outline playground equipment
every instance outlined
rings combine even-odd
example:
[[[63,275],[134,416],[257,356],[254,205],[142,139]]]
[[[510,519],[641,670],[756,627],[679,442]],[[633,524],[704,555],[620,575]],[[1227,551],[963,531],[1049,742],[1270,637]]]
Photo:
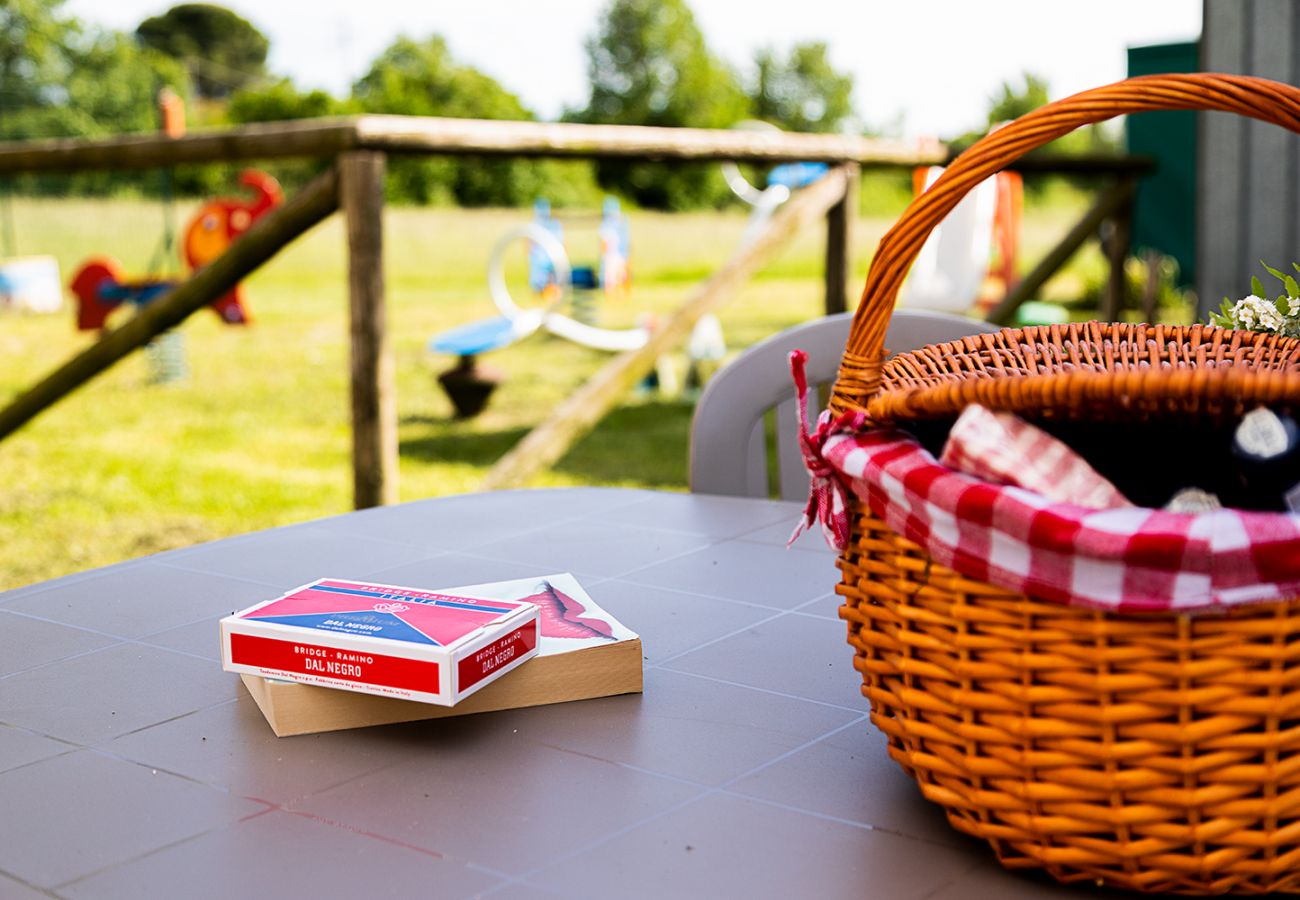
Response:
[[[986,179],[975,186],[932,232],[915,261],[901,291],[898,303],[900,307],[964,314],[979,303],[984,283],[991,275],[1003,283],[1004,293],[1014,285],[1022,212],[1022,180],[1019,173],[1004,171]],[[913,173],[914,193],[919,195],[929,188],[945,170],[940,165],[915,169]]]
[[[272,176],[257,170],[246,170],[240,174],[239,183],[252,190],[253,198],[217,198],[202,206],[185,230],[181,243],[182,257],[192,272],[216,259],[258,219],[284,202],[283,192],[279,184]],[[240,286],[236,286],[211,306],[227,324],[245,324],[251,320],[243,303]]]
[[[614,197],[605,199],[600,226],[600,259],[596,266],[572,266],[563,242],[562,224],[553,217],[545,199],[534,204],[534,221],[511,230],[499,239],[490,253],[487,269],[489,294],[500,315],[451,329],[433,337],[428,346],[435,352],[457,356],[456,365],[438,377],[459,418],[469,418],[481,412],[501,379],[501,374],[478,366],[476,357],[484,352],[503,348],[542,330],[569,341],[603,351],[619,352],[643,347],[650,336],[647,328],[608,329],[594,325],[594,293],[602,290],[607,298],[625,297],[630,284],[630,237],[627,221]],[[510,247],[519,240],[529,241],[529,285],[541,304],[522,308],[511,293],[505,275],[505,257]]]
[[[0,260],[0,310],[5,310],[38,313],[55,313],[62,307],[62,291],[57,260],[51,256],[31,256]]]
[[[240,175],[240,183],[253,189],[253,198],[221,198],[205,203],[186,228],[181,241],[182,257],[191,270],[196,270],[215,259],[259,218],[283,202],[283,191],[272,176],[249,169]],[[122,305],[144,306],[177,284],[179,279],[153,277],[133,278],[126,276],[121,265],[110,256],[95,256],[83,263],[73,275],[69,287],[78,302],[77,324],[78,330],[104,330],[110,315]],[[212,303],[211,307],[226,325],[247,324],[250,319],[237,285]]]

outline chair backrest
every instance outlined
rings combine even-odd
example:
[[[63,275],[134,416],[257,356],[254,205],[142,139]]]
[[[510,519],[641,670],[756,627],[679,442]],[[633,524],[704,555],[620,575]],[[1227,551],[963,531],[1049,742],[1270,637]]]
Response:
[[[797,428],[797,407],[787,360],[790,350],[802,349],[808,353],[807,375],[809,384],[810,418],[814,418],[818,403],[814,387],[833,382],[849,333],[853,313],[842,313],[803,323],[772,336],[746,350],[713,377],[696,406],[690,440],[690,487],[693,492],[752,497],[769,497],[768,471],[764,419],[769,409],[776,412],[778,478],[777,493],[783,499],[800,500],[806,497],[810,480],[792,436]],[[887,331],[886,346],[897,353],[974,334],[999,330],[997,325],[943,313],[898,310]]]

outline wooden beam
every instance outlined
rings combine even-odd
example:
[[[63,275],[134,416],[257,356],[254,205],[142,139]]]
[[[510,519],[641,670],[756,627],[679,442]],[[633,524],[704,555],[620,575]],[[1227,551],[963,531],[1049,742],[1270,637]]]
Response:
[[[564,401],[491,469],[479,488],[483,491],[516,487],[559,460],[577,440],[590,431],[625,394],[654,367],[657,358],[683,342],[701,316],[723,304],[747,280],[798,232],[823,218],[831,207],[842,199],[850,176],[843,167],[836,167],[816,183],[798,192],[789,202],[777,211],[757,238],[740,249],[716,274],[690,292],[678,310],[652,335],[644,347],[617,356]]]
[[[268,213],[217,259],[149,305],[123,325],[109,333],[45,377],[0,411],[0,439],[10,435],[26,422],[122,358],[217,299],[297,237],[335,211],[338,204],[337,177],[332,170],[315,179],[285,205]]]
[[[13,173],[24,172],[154,168],[181,164],[297,157],[331,157],[355,144],[355,118],[349,117],[257,124],[222,130],[192,133],[177,139],[153,133],[96,140],[60,139],[0,143],[0,172]]]
[[[827,215],[827,230],[824,273],[825,291],[824,306],[827,315],[847,311],[847,296],[852,276],[852,253],[859,195],[860,181],[859,167],[853,163],[843,166],[845,174],[845,192],[841,200],[831,207]]]
[[[351,399],[353,442],[354,506],[358,509],[394,503],[398,501],[398,454],[395,377],[395,363],[387,332],[383,259],[383,228],[385,155],[371,150],[343,153],[339,159],[340,198],[347,222],[349,271],[351,355]]]
[[[987,316],[988,321],[1006,325],[1021,304],[1032,297],[1073,255],[1087,239],[1096,233],[1104,220],[1112,216],[1123,207],[1132,203],[1136,183],[1131,179],[1125,179],[1108,189],[1063,238],[1035,267]]]
[[[667,160],[733,160],[771,163],[802,160],[836,162],[852,160],[871,165],[915,165],[939,163],[947,156],[945,147],[854,136],[630,126],[461,119],[410,116],[368,115],[258,124],[169,138],[154,133],[96,140],[66,139],[0,143],[0,173],[163,167],[177,164],[292,157],[324,157],[355,149],[420,154],[455,154],[598,158],[647,158]]]
[[[943,145],[920,145],[910,142],[843,135],[616,125],[498,121],[426,117],[366,115],[357,120],[357,146],[393,152],[598,158],[639,158],[685,160],[732,160],[750,162],[816,161],[903,164],[931,164],[946,157]]]

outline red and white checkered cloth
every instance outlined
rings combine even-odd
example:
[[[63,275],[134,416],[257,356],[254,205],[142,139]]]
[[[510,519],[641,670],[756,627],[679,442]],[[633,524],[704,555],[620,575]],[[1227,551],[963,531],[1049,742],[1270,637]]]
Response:
[[[1022,487],[1055,501],[1066,502],[1097,509],[1129,507],[1133,504],[1067,444],[1011,413],[993,411],[979,405],[971,405],[965,408],[952,427],[939,460],[940,464],[994,483]]]
[[[1122,612],[1193,612],[1300,596],[1300,516],[1224,509],[1193,515],[1134,507],[1101,510],[1052,501],[1024,488],[994,484],[943,466],[913,438],[902,431],[882,429],[860,432],[852,421],[833,422],[825,412],[804,451],[818,462],[807,516],[821,521],[830,541],[849,533],[842,503],[818,502],[836,492],[824,482],[834,481],[857,495],[895,532],[924,547],[935,561],[970,578],[1043,599]],[[803,364],[792,356],[793,368]]]

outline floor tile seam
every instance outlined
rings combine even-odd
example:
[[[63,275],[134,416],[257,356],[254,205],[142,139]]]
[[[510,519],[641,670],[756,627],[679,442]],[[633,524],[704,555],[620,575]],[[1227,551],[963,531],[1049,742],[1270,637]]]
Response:
[[[181,720],[200,713],[220,708],[220,707],[238,703],[238,697],[232,697],[198,707],[173,716],[114,735],[105,740],[88,745],[92,748],[105,748],[115,741],[157,727]]]
[[[791,615],[806,619],[810,619],[823,622],[831,622],[843,625],[847,624],[837,616],[832,616],[822,613],[807,612],[802,608],[797,608],[789,611]]]
[[[941,884],[937,885],[918,900],[930,900],[944,890],[954,885],[962,882],[978,870],[983,870],[987,865],[983,862],[974,862],[973,864],[957,873]],[[1132,897],[1138,897],[1143,895],[1133,893]]]
[[[755,628],[772,623],[789,615],[790,611],[780,611],[773,614],[709,640],[656,661],[656,666],[665,667],[670,663],[684,656],[694,653],[743,634]]]
[[[411,759],[393,759],[363,772],[356,772],[328,785],[313,789],[290,799],[285,800],[278,804],[282,811],[295,814],[300,811],[297,807],[311,800],[343,787],[364,778],[372,777],[397,767],[409,764]]]
[[[150,564],[193,574],[212,575],[230,580],[262,587],[275,591],[284,591],[278,584],[273,584],[267,581],[248,577],[238,574],[219,572],[182,565],[172,561],[156,560],[149,559]]]
[[[565,864],[633,831],[666,817],[716,794],[718,790],[711,788],[702,791],[698,794],[684,799],[661,810],[608,832],[589,842],[548,861],[542,865],[518,873],[514,878],[518,881],[525,882],[539,874]]]
[[[573,523],[589,523],[593,521],[591,513],[575,513],[575,514],[548,519],[542,524],[519,531],[515,531],[508,535],[497,534],[481,542],[474,542],[462,547],[448,548],[441,552],[457,552],[468,553],[469,551],[481,549],[506,540],[518,537],[525,537],[552,529],[557,526]],[[623,504],[601,512],[624,508]]]
[[[220,794],[271,806],[275,805],[269,801],[245,795],[232,789],[229,785],[210,781],[174,770],[165,766],[142,761],[109,749],[110,742],[103,744],[97,744],[84,747],[87,751],[105,759],[147,770],[152,774],[164,774],[181,780],[191,784],[213,790]],[[160,725],[166,723],[155,723]]]
[[[493,896],[511,887],[520,886],[526,887],[549,897],[563,898],[569,896],[527,881],[521,877],[512,877],[473,896],[477,898],[484,898]]]
[[[508,873],[458,855],[423,846],[393,835],[389,835],[356,825],[352,825],[342,820],[304,810],[290,808],[290,803],[277,803],[263,799],[240,796],[267,805],[274,811],[306,820],[325,827],[394,846],[453,864],[500,879],[512,878]]]
[[[124,646],[139,646],[212,664],[213,660],[209,657],[146,641],[141,639],[127,638],[39,617],[20,613],[15,613],[35,620],[76,629],[104,637],[112,638],[112,642],[100,647],[93,648],[13,672],[0,675],[1,681],[51,666],[62,664],[86,656]]]
[[[59,896],[50,889],[43,888],[31,882],[7,869],[0,868],[0,875],[19,884],[35,893],[58,900]]]
[[[684,598],[696,599],[701,598],[720,601],[740,607],[759,610],[787,612],[792,610],[786,608],[757,603],[752,601],[741,600],[721,595],[708,593],[702,591],[628,580],[624,581],[624,576],[607,576],[606,581],[620,581],[629,587],[644,588],[649,588],[657,591],[679,595]],[[804,602],[801,606],[813,602],[822,597],[816,597]],[[638,569],[629,574],[633,574],[642,570]]]
[[[221,823],[162,845],[101,867],[93,871],[57,884],[53,890],[57,892],[99,876],[118,868],[123,868],[152,856],[240,824],[242,818],[233,821]],[[250,799],[242,797],[239,799]]]
[[[606,580],[614,580],[661,564],[668,563],[710,547],[713,543],[707,543],[700,546],[695,546],[690,549],[669,555],[656,557],[653,561],[635,566],[629,569],[613,573],[600,574],[593,572],[587,573],[594,577],[599,577]],[[499,543],[498,539],[489,543],[457,551],[459,555],[491,562],[517,562],[513,560],[506,560],[496,555],[484,555],[481,551],[492,544]]]
[[[713,785],[654,769],[619,760],[606,758],[545,741],[529,739],[529,743],[561,753],[576,756],[585,759],[614,766],[659,780],[665,780],[684,786],[702,790],[712,789]]]
[[[5,777],[29,767],[57,759],[82,750],[91,750],[90,746],[69,744],[67,748],[56,753],[26,762],[0,771],[0,777]],[[31,733],[40,734],[35,732]]]
[[[481,541],[476,540],[464,545],[441,546],[436,550],[425,544],[390,541],[393,546],[400,546],[430,552],[435,555],[462,552],[487,546],[504,540],[516,538],[524,538],[546,530],[558,524],[574,521],[577,517],[554,520],[550,520],[544,524],[512,532],[508,535],[497,534],[488,539]],[[345,535],[341,534],[335,536],[354,536],[350,534]]]
[[[5,613],[31,620],[67,628],[101,637],[110,638],[114,643],[125,642],[133,640],[126,636],[82,625],[71,623],[26,611],[11,609],[0,610],[0,618]]]
[[[636,527],[715,540],[735,540],[773,526],[777,524],[776,520],[764,524],[753,526],[743,526],[739,530],[720,533],[713,531],[702,531],[644,523],[632,523],[616,520],[611,521],[602,519],[603,512],[590,517],[590,520],[600,524],[609,524],[615,526],[629,525]],[[632,506],[623,506],[616,509],[626,511]],[[648,498],[640,503],[650,503],[654,498]],[[616,510],[609,510],[604,512],[612,512]],[[682,496],[692,496],[687,494]]]
[[[824,549],[815,549],[791,545],[785,545],[776,541],[761,540],[750,537],[754,531],[730,539],[729,542],[736,543],[741,543],[753,546],[760,546],[776,548],[786,552],[817,556],[826,559],[829,564],[833,564],[834,560],[838,558],[836,554]]]
[[[642,572],[710,549],[726,542],[721,540],[711,539],[701,546],[667,556],[661,556],[650,562],[635,567],[615,575],[609,576],[613,578],[622,578]]]
[[[460,856],[417,844],[399,837],[348,824],[341,820],[304,811],[297,811],[273,804],[281,812],[361,837],[398,847],[435,859],[457,865],[501,879],[510,877],[507,873]]]
[[[112,568],[117,571],[133,568],[152,558],[147,556],[129,560],[125,560],[109,566],[89,569],[64,575],[45,581],[13,588],[0,595],[0,608],[14,600],[38,595],[59,588],[74,585],[101,576],[106,568]],[[18,595],[13,597],[4,596],[12,593]]]
[[[729,779],[718,786],[718,790],[727,790],[737,783],[784,761],[826,740],[854,727],[858,727],[865,724],[869,721],[869,714],[863,713],[858,717],[826,731],[816,737],[806,741]]]
[[[118,638],[115,642],[52,660],[9,673],[0,674],[0,683],[47,668],[63,664],[87,656],[131,643],[127,640]]]
[[[957,846],[938,840],[930,839],[901,830],[867,822],[847,818],[751,794],[730,787],[719,787],[718,794],[741,800],[754,802],[790,813],[797,814],[852,827],[861,830],[884,834],[933,847],[951,850],[960,850]]]
[[[898,832],[889,832],[873,824],[817,811],[808,808],[773,800],[761,796],[753,795],[727,787],[721,787],[717,790],[720,795],[743,801],[756,803],[789,813],[804,815],[822,820],[852,827],[861,830],[875,832],[883,831],[900,836],[908,837]]]
[[[661,663],[662,670],[719,684],[747,689],[767,694],[851,713],[859,716],[867,714],[862,710],[830,701],[825,701],[735,681],[678,668],[671,668]]]

